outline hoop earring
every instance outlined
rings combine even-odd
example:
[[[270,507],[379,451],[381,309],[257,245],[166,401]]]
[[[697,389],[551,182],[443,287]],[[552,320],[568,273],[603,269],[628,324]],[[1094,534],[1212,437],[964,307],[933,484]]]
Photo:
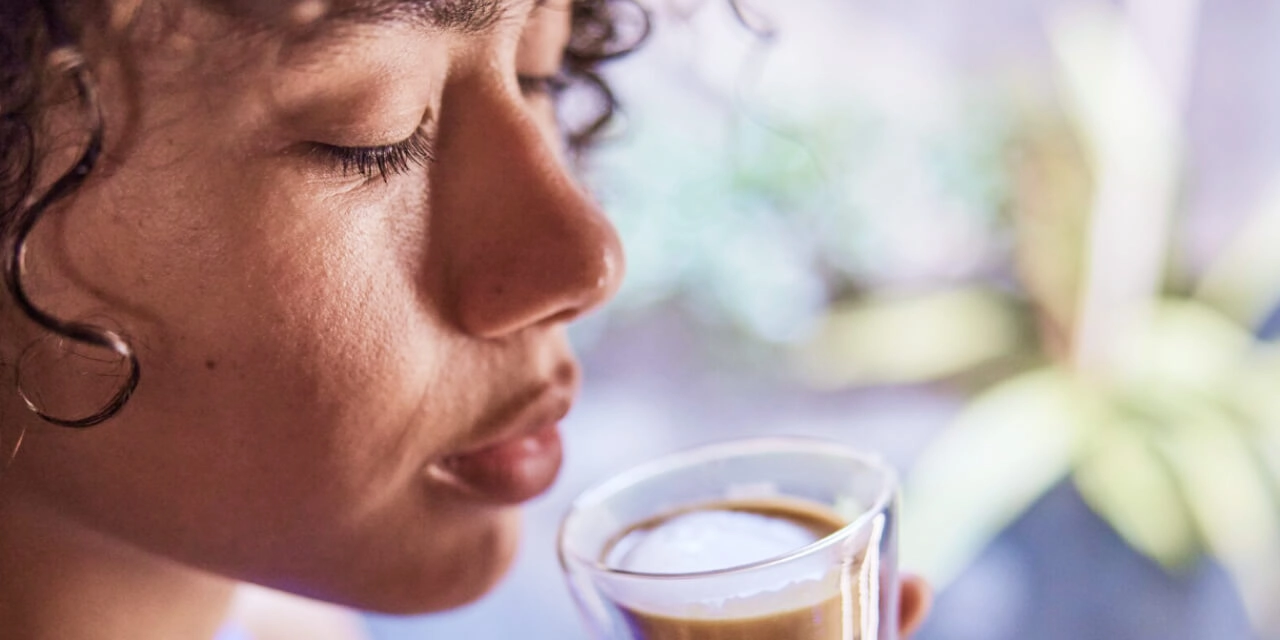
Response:
[[[63,335],[51,335],[28,346],[19,357],[15,366],[15,384],[17,392],[28,410],[47,423],[70,428],[86,428],[102,423],[117,414],[128,400],[136,387],[139,375],[137,360],[130,345],[114,331],[72,322],[69,327],[76,328],[92,327],[95,340],[77,340],[78,343],[106,349],[118,357],[118,363],[123,363],[127,369],[122,376],[119,372],[93,371],[79,371],[75,373],[81,378],[98,378],[103,377],[124,378],[123,384],[115,389],[111,397],[100,409],[86,416],[71,418],[58,416],[47,407],[38,386],[28,379],[29,369],[38,355],[38,347],[55,340],[61,351],[61,358],[72,354],[84,362],[104,365],[114,362],[66,349]],[[108,343],[105,347],[98,339]]]

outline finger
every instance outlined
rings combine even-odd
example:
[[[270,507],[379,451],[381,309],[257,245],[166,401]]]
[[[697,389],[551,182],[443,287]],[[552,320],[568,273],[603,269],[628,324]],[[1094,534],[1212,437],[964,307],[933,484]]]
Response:
[[[900,618],[899,626],[901,636],[905,638],[915,632],[926,618],[932,603],[932,591],[928,584],[923,579],[916,576],[904,576],[901,581],[900,600],[899,604]]]

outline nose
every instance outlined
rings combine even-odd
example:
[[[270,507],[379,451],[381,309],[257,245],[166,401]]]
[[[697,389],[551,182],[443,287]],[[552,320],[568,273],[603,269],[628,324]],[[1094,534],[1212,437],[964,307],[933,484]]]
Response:
[[[567,322],[599,306],[617,291],[624,271],[624,257],[617,234],[596,204],[579,187],[556,154],[549,137],[519,95],[500,85],[479,80],[461,81],[447,90],[442,108],[431,187],[431,233],[433,251],[445,257],[445,301],[459,327],[468,334],[493,339],[534,326]]]

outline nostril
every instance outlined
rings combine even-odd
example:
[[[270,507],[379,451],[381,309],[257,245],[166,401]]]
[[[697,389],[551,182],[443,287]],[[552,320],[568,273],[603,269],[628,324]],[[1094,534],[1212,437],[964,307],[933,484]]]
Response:
[[[547,318],[545,322],[549,324],[554,324],[567,323],[575,319],[581,313],[581,309],[571,308],[559,312]]]
[[[576,387],[579,381],[581,374],[579,367],[573,360],[562,361],[554,370],[553,377],[556,383],[569,387]]]

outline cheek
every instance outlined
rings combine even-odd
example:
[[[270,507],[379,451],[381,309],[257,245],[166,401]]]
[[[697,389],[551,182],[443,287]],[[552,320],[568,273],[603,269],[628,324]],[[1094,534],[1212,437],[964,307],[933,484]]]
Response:
[[[404,441],[427,392],[440,377],[452,342],[422,306],[419,285],[378,207],[362,210],[288,197],[278,191],[241,189],[252,196],[225,206],[245,211],[209,233],[221,254],[211,261],[181,264],[150,289],[148,305],[159,320],[148,325],[148,352],[142,354],[155,373],[148,397],[157,418],[182,416],[197,422],[211,422],[273,444],[265,453],[330,476],[325,485],[378,481],[362,473],[392,474],[398,469],[397,452],[421,452],[433,443]],[[446,437],[451,423],[458,419],[447,404],[432,409],[436,437]],[[177,294],[188,282],[201,282],[200,295]]]
[[[422,210],[408,194],[364,208],[300,197],[266,183],[216,184],[213,171],[205,173],[203,193],[151,191],[151,201],[127,206],[87,198],[63,231],[63,264],[46,277],[69,291],[109,292],[99,296],[55,295],[60,313],[116,317],[134,336],[142,360],[143,382],[123,414],[104,428],[50,445],[41,465],[52,472],[60,499],[97,526],[149,549],[232,575],[295,588],[299,581],[334,598],[382,609],[419,609],[440,599],[465,600],[478,596],[506,567],[515,541],[508,517],[452,506],[447,498],[424,496],[422,468],[427,459],[471,426],[472,387],[466,364],[477,360],[433,312],[430,262],[423,253],[425,217],[392,213]],[[112,254],[88,250],[109,234]],[[361,575],[378,578],[369,585],[358,584]]]

